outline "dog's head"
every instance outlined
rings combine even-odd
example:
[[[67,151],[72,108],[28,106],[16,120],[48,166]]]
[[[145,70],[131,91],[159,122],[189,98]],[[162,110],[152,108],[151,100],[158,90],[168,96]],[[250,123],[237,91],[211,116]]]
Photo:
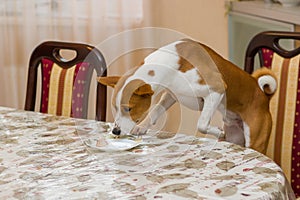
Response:
[[[116,126],[122,128],[118,130],[115,129],[115,134],[120,134],[121,129],[123,132],[130,133],[134,126],[143,120],[147,115],[149,109],[151,105],[152,96],[154,93],[150,85],[141,80],[137,79],[129,80],[128,78],[131,76],[124,76],[120,77],[114,76],[108,77],[99,77],[98,80],[101,84],[113,87],[114,91],[112,98],[112,106],[115,111],[115,120]]]

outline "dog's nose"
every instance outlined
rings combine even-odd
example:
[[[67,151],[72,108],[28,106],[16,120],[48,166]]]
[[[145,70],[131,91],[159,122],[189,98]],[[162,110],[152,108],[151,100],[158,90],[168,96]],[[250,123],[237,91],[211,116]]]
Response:
[[[121,133],[121,129],[119,127],[115,127],[114,129],[113,127],[112,133],[115,135],[120,135]]]

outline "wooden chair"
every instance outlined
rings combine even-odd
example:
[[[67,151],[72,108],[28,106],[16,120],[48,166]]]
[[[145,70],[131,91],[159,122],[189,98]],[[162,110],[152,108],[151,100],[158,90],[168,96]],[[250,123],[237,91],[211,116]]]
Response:
[[[74,43],[54,41],[46,41],[37,46],[32,53],[29,61],[29,65],[26,97],[25,106],[25,110],[35,111],[35,108],[37,89],[38,69],[41,68],[41,95],[40,112],[73,117],[78,118],[87,118],[90,84],[94,70],[98,76],[106,76],[106,65],[104,57],[98,49],[92,46],[85,44]],[[105,121],[106,115],[106,87],[98,82],[97,86],[96,97],[96,120]],[[68,60],[62,55],[62,51],[70,51],[74,52],[74,56]]]
[[[293,42],[299,42],[300,38],[300,32],[286,32],[270,31],[257,34],[249,43],[246,53],[245,62],[245,71],[252,73],[254,69],[254,63],[255,55],[258,55],[260,62],[260,67],[264,66],[272,69],[275,73],[278,79],[278,88],[270,103],[270,109],[273,120],[273,127],[268,146],[267,155],[275,161],[282,168],[291,184],[297,197],[300,197],[300,69],[299,61],[300,59],[300,47],[292,49],[285,49],[282,45],[283,40],[293,40]]]

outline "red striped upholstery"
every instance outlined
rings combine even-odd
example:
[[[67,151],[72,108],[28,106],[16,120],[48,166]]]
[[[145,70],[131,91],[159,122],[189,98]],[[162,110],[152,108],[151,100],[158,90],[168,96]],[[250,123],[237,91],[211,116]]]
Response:
[[[59,66],[51,60],[45,58],[41,60],[42,64],[43,75],[42,86],[41,112],[53,114],[57,115],[70,116],[78,118],[83,118],[84,109],[87,109],[83,106],[88,103],[84,101],[85,91],[89,88],[90,72],[88,63],[79,63],[69,68],[65,69]]]
[[[299,117],[300,109],[300,73],[299,66],[300,55],[292,58],[284,58],[271,51],[264,49],[262,53],[264,63],[268,63],[277,76],[279,85],[279,89],[270,102],[270,108],[273,120],[273,127],[268,146],[267,155],[273,159],[277,163],[281,166],[292,186],[296,195],[300,197],[300,115]]]
[[[273,57],[273,51],[266,48],[262,48],[262,54],[263,66],[268,67],[266,68],[271,68],[272,61]]]

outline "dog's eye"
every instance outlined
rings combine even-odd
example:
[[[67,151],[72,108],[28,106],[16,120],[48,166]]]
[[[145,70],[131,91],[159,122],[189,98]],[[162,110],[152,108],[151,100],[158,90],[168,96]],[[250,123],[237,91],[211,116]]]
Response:
[[[131,108],[129,107],[123,107],[124,112],[130,112],[131,110]]]

